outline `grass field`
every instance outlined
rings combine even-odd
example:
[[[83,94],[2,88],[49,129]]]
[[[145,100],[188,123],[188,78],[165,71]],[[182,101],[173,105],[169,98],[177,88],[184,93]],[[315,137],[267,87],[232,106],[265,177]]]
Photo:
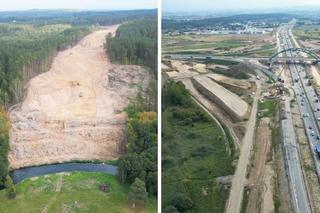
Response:
[[[235,157],[227,153],[229,143],[224,139],[222,131],[214,121],[209,118],[205,120],[192,121],[191,124],[187,124],[182,120],[175,117],[172,112],[175,108],[168,107],[164,112],[163,117],[163,143],[162,147],[163,159],[162,163],[163,167],[162,176],[162,191],[167,193],[162,195],[163,203],[163,207],[172,205],[172,201],[177,193],[182,193],[192,200],[194,206],[186,212],[205,212],[220,213],[224,211],[225,205],[229,194],[230,184],[223,184],[217,181],[217,177],[232,175],[234,172],[234,167],[232,163]],[[201,109],[194,103],[188,108],[182,108],[178,109],[188,113],[195,112],[195,108]]]
[[[195,43],[193,44],[192,42],[188,44],[183,45],[183,44],[180,45],[164,47],[163,50],[166,51],[185,51],[197,49],[197,50],[206,49],[229,49],[236,48],[240,47],[245,46],[245,43],[240,41],[223,41],[221,42],[216,42],[210,43],[212,42],[206,43]]]
[[[163,46],[162,48],[164,53],[185,53],[196,52],[201,53],[221,55],[246,56],[270,56],[276,52],[276,44],[271,35],[208,35],[163,35],[162,42]]]
[[[277,102],[276,100],[264,100],[263,102],[259,102],[258,106],[259,110],[259,118],[264,117],[272,117],[272,118],[276,116],[278,103]]]
[[[304,40],[307,39],[316,39],[316,40],[320,39],[320,25],[302,25],[304,26],[299,26],[294,28],[293,33],[296,36],[300,39]]]
[[[149,203],[145,209],[131,209],[128,199],[128,187],[120,184],[117,180],[115,176],[108,175],[101,173],[72,172],[74,173],[67,173],[44,176],[26,180],[16,185],[17,189],[17,197],[13,200],[7,200],[5,190],[0,191],[0,213],[14,213],[19,212],[23,213],[44,212],[83,212],[102,213],[109,212],[116,213],[131,212],[135,213],[142,212],[156,212],[156,200],[154,199],[150,200]],[[99,190],[99,184],[110,184],[110,192],[106,193]]]

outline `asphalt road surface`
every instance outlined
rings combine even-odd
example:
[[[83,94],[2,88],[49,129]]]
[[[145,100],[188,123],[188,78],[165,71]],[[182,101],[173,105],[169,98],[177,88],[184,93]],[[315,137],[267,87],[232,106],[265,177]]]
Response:
[[[298,213],[307,213],[311,212],[310,203],[308,199],[305,182],[300,162],[298,148],[294,131],[290,106],[289,100],[286,98],[285,106],[287,119],[282,120],[282,128],[283,144],[285,155],[287,174],[290,186],[291,198],[295,212]],[[305,79],[306,73],[304,67],[294,64],[289,64],[288,67],[293,80],[293,87],[305,127],[308,139],[312,143],[317,141],[319,133],[315,118],[313,112],[313,107],[307,96],[314,96],[311,93],[312,87],[308,85],[308,80]],[[286,49],[294,47],[289,36],[289,30],[293,25],[286,25],[281,27],[277,35],[279,39],[282,49]],[[298,55],[293,52],[286,52],[286,57],[294,57]]]

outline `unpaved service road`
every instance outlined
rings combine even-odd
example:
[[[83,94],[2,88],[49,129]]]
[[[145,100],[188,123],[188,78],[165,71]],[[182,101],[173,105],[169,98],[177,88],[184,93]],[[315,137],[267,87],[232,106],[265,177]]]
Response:
[[[257,81],[257,91],[256,91],[250,117],[247,126],[247,130],[245,135],[243,139],[239,158],[238,163],[232,182],[229,198],[226,209],[226,213],[235,213],[240,212],[243,193],[245,182],[246,180],[247,168],[250,161],[250,156],[253,143],[256,123],[256,116],[258,108],[258,103],[260,95],[261,90],[261,86],[259,81]]]
[[[248,200],[247,208],[246,213],[267,212],[272,212],[274,207],[273,203],[272,194],[272,182],[270,182],[270,178],[272,180],[273,176],[268,176],[272,173],[272,169],[270,172],[270,166],[268,167],[267,163],[267,159],[270,154],[271,150],[271,136],[272,132],[269,127],[270,123],[270,118],[262,118],[259,123],[258,127],[256,131],[255,157],[253,162],[253,166],[251,169],[249,181],[250,188],[250,192]]]
[[[122,109],[128,104],[128,99],[124,98],[118,94],[119,92],[111,89],[108,73],[113,66],[108,60],[104,50],[105,36],[109,33],[115,34],[117,26],[111,26],[92,33],[84,38],[75,46],[59,53],[53,62],[51,69],[47,72],[37,76],[29,81],[26,97],[20,108],[10,111],[10,117],[12,125],[10,132],[10,144],[11,150],[9,154],[10,167],[14,169],[29,166],[62,162],[73,160],[90,160],[97,159],[101,160],[116,159],[119,155],[120,144],[124,139],[126,116]]]

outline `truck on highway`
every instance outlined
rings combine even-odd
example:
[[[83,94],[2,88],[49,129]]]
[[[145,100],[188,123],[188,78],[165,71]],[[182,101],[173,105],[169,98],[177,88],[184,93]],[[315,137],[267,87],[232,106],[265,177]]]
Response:
[[[316,147],[316,152],[318,156],[319,159],[320,157],[320,144],[317,144]]]

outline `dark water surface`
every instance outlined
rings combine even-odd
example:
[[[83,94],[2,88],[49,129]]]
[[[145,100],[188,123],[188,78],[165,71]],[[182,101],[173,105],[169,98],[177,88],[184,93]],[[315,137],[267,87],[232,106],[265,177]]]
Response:
[[[87,172],[99,172],[107,174],[116,175],[117,173],[117,166],[110,165],[106,164],[81,163],[61,163],[63,164],[46,165],[42,166],[38,166],[25,168],[14,170],[11,174],[13,181],[15,184],[20,182],[27,178],[39,176],[43,175],[56,173],[63,172],[82,171]]]

